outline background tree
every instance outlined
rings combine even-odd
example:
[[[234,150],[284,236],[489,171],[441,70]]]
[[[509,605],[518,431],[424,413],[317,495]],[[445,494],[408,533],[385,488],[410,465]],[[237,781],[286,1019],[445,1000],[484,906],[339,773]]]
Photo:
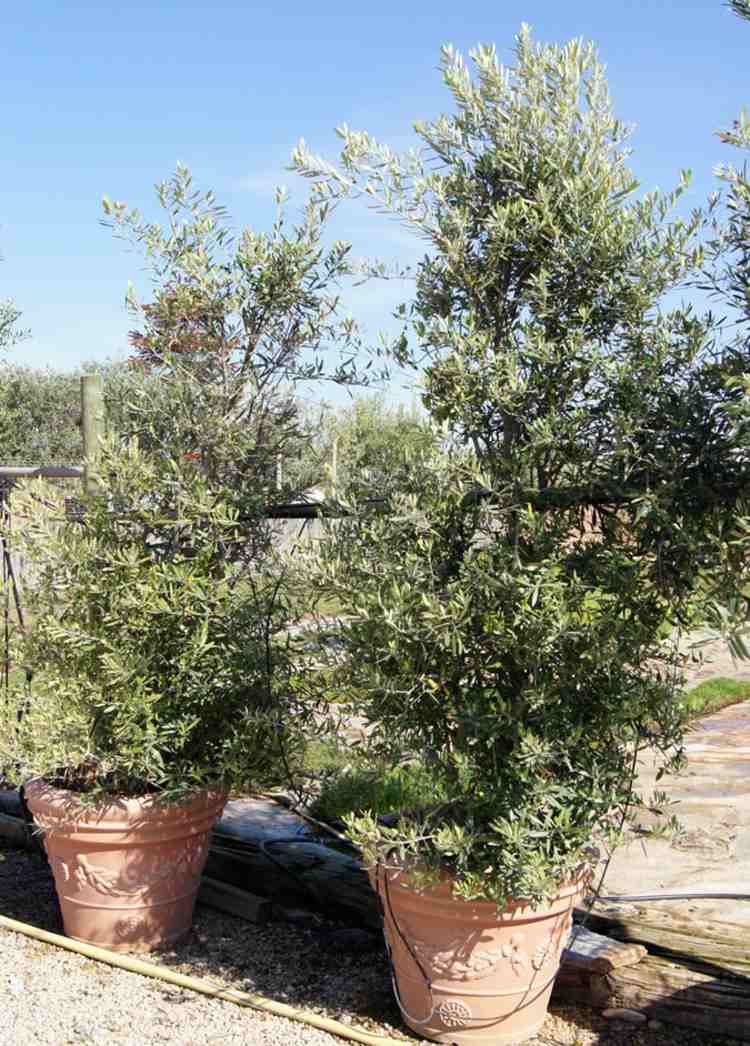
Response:
[[[139,373],[118,362],[85,364],[71,371],[58,371],[5,361],[0,364],[0,463],[7,465],[31,466],[38,465],[80,465],[83,457],[80,380],[82,374],[96,371],[102,376],[104,395],[109,406],[108,423],[113,432],[127,426],[127,419],[121,414],[121,405],[143,380]]]
[[[13,302],[9,299],[4,301],[0,301],[0,351],[7,349],[16,343],[24,337],[25,333],[18,330],[16,324],[21,315],[20,311],[16,309]]]
[[[77,373],[63,373],[7,362],[0,365],[0,459],[4,465],[79,465],[82,458],[82,443],[80,425],[80,379]]]
[[[307,404],[304,415],[304,425],[312,438],[306,450],[296,462],[287,460],[284,466],[301,470],[310,486],[328,484],[331,480],[331,462],[336,458],[336,481],[338,492],[354,498],[383,495],[386,491],[399,488],[408,462],[429,453],[439,442],[440,436],[432,422],[416,405],[390,404],[383,393],[356,398],[349,405]]]

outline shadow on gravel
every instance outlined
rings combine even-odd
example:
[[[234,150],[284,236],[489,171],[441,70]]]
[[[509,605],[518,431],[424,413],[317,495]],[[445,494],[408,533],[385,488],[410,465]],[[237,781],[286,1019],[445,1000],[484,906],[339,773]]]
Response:
[[[258,926],[198,905],[191,933],[173,950],[137,956],[219,984],[263,995],[284,1003],[391,1034],[405,1035],[393,997],[384,947],[380,935],[324,920],[314,927],[299,928],[280,921]],[[0,914],[61,934],[63,929],[51,871],[41,855],[16,849],[0,840]]]
[[[318,925],[300,928],[279,921],[260,926],[199,906],[191,933],[174,950],[138,957],[211,982],[219,986],[241,989],[352,1024],[377,1034],[419,1042],[402,1024],[393,996],[386,954],[380,935],[344,924],[321,920]],[[606,1021],[596,1012],[582,1007],[555,1005],[539,1035],[527,1046],[711,1046],[737,1041],[672,1026],[655,1029]],[[60,934],[63,930],[51,872],[41,854],[19,850],[0,839],[0,914]],[[161,1000],[179,1009],[181,995],[164,993]]]

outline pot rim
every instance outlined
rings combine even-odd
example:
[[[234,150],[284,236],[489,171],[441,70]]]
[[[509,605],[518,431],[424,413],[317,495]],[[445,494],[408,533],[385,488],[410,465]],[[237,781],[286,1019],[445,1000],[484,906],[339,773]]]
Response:
[[[574,877],[558,885],[553,893],[543,902],[536,904],[529,898],[508,898],[503,906],[488,898],[466,899],[453,894],[454,877],[447,871],[442,872],[440,882],[417,887],[410,881],[409,868],[388,866],[375,862],[366,869],[376,893],[381,894],[382,888],[378,868],[382,868],[390,890],[398,890],[401,897],[407,896],[417,898],[435,905],[453,909],[457,904],[480,910],[492,910],[496,913],[514,913],[524,911],[540,911],[550,908],[577,896],[582,896],[593,873],[593,867],[589,864],[581,864]]]
[[[42,776],[31,779],[24,784],[24,794],[35,816],[51,821],[61,828],[68,823],[73,830],[91,828],[100,831],[121,831],[124,825],[140,823],[154,827],[161,823],[194,818],[208,813],[214,808],[223,806],[228,796],[228,790],[224,788],[201,788],[189,793],[177,802],[160,800],[158,792],[135,797],[107,796],[93,803],[82,802],[79,793],[52,784]]]

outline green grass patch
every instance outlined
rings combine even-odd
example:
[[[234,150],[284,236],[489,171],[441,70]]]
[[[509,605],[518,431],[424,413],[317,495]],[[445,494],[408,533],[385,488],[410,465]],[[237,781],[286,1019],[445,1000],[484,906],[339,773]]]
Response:
[[[722,677],[718,677],[703,682],[683,695],[682,702],[688,718],[692,719],[713,713],[731,705],[750,699],[750,681],[744,680],[735,680]]]
[[[322,617],[339,617],[343,615],[345,608],[339,599],[332,595],[321,595],[316,598],[311,600],[310,607],[310,611]]]
[[[346,770],[327,781],[312,808],[314,816],[327,820],[336,820],[348,813],[370,811],[376,815],[410,810],[432,805],[444,799],[443,794],[433,778],[424,767],[417,765],[406,765],[394,768],[374,769],[354,768]]]
[[[351,750],[336,742],[315,740],[308,743],[305,749],[303,763],[305,770],[312,772],[322,772],[341,771],[352,762]]]

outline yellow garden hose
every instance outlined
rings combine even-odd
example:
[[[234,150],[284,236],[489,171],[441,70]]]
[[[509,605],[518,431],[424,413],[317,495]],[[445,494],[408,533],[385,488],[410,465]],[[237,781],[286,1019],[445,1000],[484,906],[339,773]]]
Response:
[[[390,1046],[407,1040],[375,1035],[349,1027],[341,1022],[299,1009],[256,994],[212,984],[206,980],[176,972],[166,967],[88,944],[0,915],[0,928],[47,943],[127,971],[159,980],[224,1001],[261,1011],[312,1026],[342,1038],[372,1046]]]

